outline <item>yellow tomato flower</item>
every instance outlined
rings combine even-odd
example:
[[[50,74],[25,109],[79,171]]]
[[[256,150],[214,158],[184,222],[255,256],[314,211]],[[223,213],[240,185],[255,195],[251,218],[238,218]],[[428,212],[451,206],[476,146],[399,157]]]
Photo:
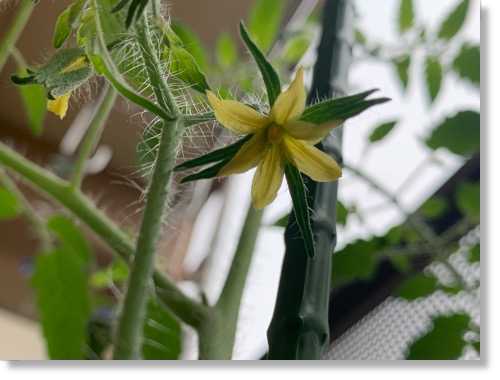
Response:
[[[233,100],[221,100],[214,93],[207,91],[208,100],[214,111],[216,119],[225,127],[238,134],[254,134],[251,138],[244,144],[230,162],[219,171],[218,176],[225,176],[244,172],[257,166],[252,186],[252,199],[254,207],[263,208],[274,200],[283,180],[285,163],[290,163],[303,173],[318,182],[327,182],[335,180],[341,176],[341,169],[335,160],[314,146],[329,134],[331,129],[341,124],[336,122],[319,125],[299,120],[305,108],[306,98],[306,93],[303,80],[303,69],[299,68],[294,79],[288,88],[279,95],[268,116],[261,114],[250,107]]]
[[[61,118],[59,119],[63,119],[67,113],[69,101],[71,95],[71,91],[61,96],[56,97],[54,100],[48,100],[47,105],[47,110],[55,114]]]

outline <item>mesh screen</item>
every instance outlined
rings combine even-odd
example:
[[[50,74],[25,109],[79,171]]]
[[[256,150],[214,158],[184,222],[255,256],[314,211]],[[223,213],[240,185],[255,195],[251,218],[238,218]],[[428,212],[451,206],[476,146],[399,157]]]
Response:
[[[467,312],[479,326],[480,320],[480,288],[467,292],[463,291],[456,295],[449,295],[439,291],[428,297],[412,301],[408,301],[393,297],[387,299],[334,342],[325,358],[331,360],[399,360],[405,358],[405,352],[410,343],[429,329],[432,317],[437,315],[450,314],[456,312]],[[479,227],[462,239],[460,251],[450,257],[449,262],[472,288],[480,279],[480,264],[470,264],[467,260],[468,248],[479,242]],[[441,264],[432,263],[426,270],[432,271],[444,284],[451,280],[449,270]],[[465,348],[461,360],[479,359],[478,354],[471,348]]]

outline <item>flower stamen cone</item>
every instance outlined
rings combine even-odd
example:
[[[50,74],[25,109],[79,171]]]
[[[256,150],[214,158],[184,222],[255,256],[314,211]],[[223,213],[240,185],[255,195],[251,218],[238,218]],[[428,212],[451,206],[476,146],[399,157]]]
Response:
[[[251,138],[242,146],[234,157],[219,171],[218,176],[225,176],[244,172],[253,168],[257,167],[252,186],[252,201],[255,208],[264,208],[275,199],[284,177],[284,168],[286,164],[292,164],[299,170],[314,180],[320,182],[327,182],[337,180],[341,175],[341,169],[335,160],[313,145],[325,138],[334,127],[340,125],[340,121],[323,125],[319,125],[299,120],[306,106],[306,93],[303,77],[303,69],[299,68],[293,80],[287,89],[280,93],[268,115],[262,114],[252,108],[237,101],[220,99],[213,93],[207,90],[207,98],[215,114],[216,119],[225,127],[238,134],[252,134]]]

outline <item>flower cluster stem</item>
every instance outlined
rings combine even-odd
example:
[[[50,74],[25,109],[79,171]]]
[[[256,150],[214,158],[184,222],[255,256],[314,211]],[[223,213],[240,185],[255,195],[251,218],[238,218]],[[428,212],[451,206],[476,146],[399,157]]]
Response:
[[[117,93],[115,89],[107,85],[103,92],[88,129],[80,147],[73,169],[71,179],[71,185],[75,188],[80,188],[84,177],[87,162],[101,137],[103,129],[115,102]]]
[[[35,5],[32,0],[21,0],[20,3],[19,8],[14,18],[10,27],[7,32],[2,38],[0,44],[0,72],[1,72],[10,54],[26,25],[33,11]]]

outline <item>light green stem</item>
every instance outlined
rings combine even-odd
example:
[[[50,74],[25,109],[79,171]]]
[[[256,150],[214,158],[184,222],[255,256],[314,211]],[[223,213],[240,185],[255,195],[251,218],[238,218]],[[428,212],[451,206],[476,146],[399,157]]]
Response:
[[[107,85],[99,101],[99,103],[82,142],[72,171],[71,182],[72,187],[76,189],[80,188],[85,174],[85,170],[87,162],[90,156],[95,149],[100,138],[107,119],[112,109],[116,99],[117,93],[113,88]]]
[[[134,245],[132,240],[103,213],[81,192],[72,188],[69,182],[62,180],[51,173],[20,155],[0,141],[0,164],[11,170],[20,176],[37,190],[49,196],[70,211],[85,224],[127,262],[129,262],[134,253]],[[170,281],[156,271],[154,278],[157,293],[162,301],[184,322],[196,328],[205,318],[208,312],[207,308],[186,296]]]
[[[201,324],[199,331],[199,353],[200,359],[206,359],[229,360],[232,356],[241,301],[256,242],[262,219],[263,210],[257,210],[250,206],[244,224],[228,276],[219,299],[214,308],[212,313],[209,318]]]
[[[32,0],[21,0],[20,3],[19,8],[10,27],[7,32],[5,36],[2,37],[0,44],[0,72],[1,72],[12,50],[25,27],[31,15],[34,8],[34,4]]]
[[[135,254],[128,281],[128,285],[119,319],[115,343],[114,360],[131,360],[140,358],[142,343],[142,335],[146,312],[150,282],[152,278],[154,267],[154,259],[162,223],[166,217],[165,212],[171,186],[171,180],[178,141],[178,132],[181,122],[176,105],[160,71],[161,66],[151,40],[151,36],[146,17],[137,23],[137,37],[150,82],[155,94],[157,102],[169,113],[173,121],[164,121],[160,138],[159,147],[146,199],[146,203]]]

